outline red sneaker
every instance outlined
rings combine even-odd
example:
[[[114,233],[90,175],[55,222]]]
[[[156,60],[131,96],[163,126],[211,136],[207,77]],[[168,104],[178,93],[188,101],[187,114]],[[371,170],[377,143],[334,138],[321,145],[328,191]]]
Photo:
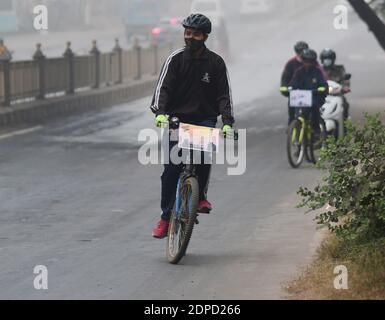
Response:
[[[198,205],[197,213],[202,213],[209,214],[212,209],[212,205],[206,200],[201,200]]]
[[[169,224],[169,221],[168,221],[161,219],[157,224],[155,228],[154,228],[152,232],[152,236],[155,238],[162,239],[166,237],[167,237]]]

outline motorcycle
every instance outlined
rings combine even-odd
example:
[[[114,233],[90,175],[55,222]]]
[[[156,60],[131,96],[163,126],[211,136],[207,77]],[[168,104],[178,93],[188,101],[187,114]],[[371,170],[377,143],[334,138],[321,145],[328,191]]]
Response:
[[[327,136],[328,135],[333,135],[337,139],[345,135],[344,118],[344,94],[350,92],[350,89],[345,88],[340,84],[334,81],[328,80],[329,89],[329,93],[326,99],[324,104],[320,110],[321,116],[324,121]],[[347,74],[345,77],[346,80],[350,79],[351,75]]]

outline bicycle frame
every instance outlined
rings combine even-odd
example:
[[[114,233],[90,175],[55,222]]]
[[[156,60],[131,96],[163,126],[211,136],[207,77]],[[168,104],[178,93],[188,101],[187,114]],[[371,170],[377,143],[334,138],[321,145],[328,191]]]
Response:
[[[299,120],[301,124],[301,128],[299,138],[299,143],[303,143],[302,142],[305,136],[306,128],[309,127],[307,128],[311,129],[311,127],[308,121],[303,114],[302,108],[297,111],[296,119],[298,119]],[[297,135],[296,128],[294,128],[292,138],[292,144],[293,142],[294,144],[296,135]],[[307,131],[309,136],[306,138],[310,139],[311,130],[309,130]]]
[[[301,116],[297,118],[301,123],[301,127],[299,139],[299,142],[302,143],[305,133],[305,119]],[[294,128],[293,131],[292,139],[292,143],[295,143],[295,139],[297,135],[296,128]]]
[[[188,178],[191,177],[196,177],[195,171],[195,167],[193,163],[193,150],[188,150],[190,151],[189,156],[187,163],[183,165],[183,169],[178,180],[178,182],[176,192],[175,206],[176,210],[176,215],[178,219],[179,217],[181,212],[180,207],[180,189],[183,181]]]

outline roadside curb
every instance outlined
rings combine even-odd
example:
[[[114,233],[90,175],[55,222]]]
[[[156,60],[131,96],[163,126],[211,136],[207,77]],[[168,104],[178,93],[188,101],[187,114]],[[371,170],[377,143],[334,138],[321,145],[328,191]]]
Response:
[[[27,103],[13,105],[10,107],[0,107],[0,127],[13,126],[23,124],[39,124],[48,119],[66,116],[104,108],[142,98],[150,94],[156,84],[157,78],[149,76],[139,80],[133,80],[129,82],[111,87],[107,87],[95,90],[89,90],[72,95],[68,95],[56,98],[49,98],[45,100],[38,100]]]

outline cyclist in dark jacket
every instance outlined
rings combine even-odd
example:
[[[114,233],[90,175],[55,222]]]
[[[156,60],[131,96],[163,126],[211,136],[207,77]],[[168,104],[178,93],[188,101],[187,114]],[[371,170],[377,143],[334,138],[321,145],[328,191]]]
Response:
[[[317,53],[313,50],[309,49],[305,49],[301,55],[304,65],[296,71],[289,85],[293,90],[297,89],[302,90],[311,90],[314,92],[313,97],[313,106],[311,109],[311,114],[312,126],[316,133],[319,133],[320,129],[319,123],[320,119],[320,112],[319,110],[324,103],[325,103],[325,99],[328,93],[328,86],[327,82],[324,77],[323,72],[317,64]]]
[[[192,14],[184,20],[182,24],[186,30],[184,34],[186,46],[172,53],[165,62],[152,100],[151,109],[156,116],[155,122],[157,126],[164,126],[168,121],[166,115],[178,117],[181,122],[215,128],[218,116],[222,116],[223,125],[222,130],[225,134],[231,129],[234,122],[231,92],[226,65],[222,58],[218,55],[206,48],[205,43],[211,30],[211,21],[202,14]],[[153,231],[153,238],[163,238],[167,236],[170,214],[175,201],[176,188],[182,166],[171,163],[165,165],[162,177],[161,207],[162,211],[160,220]],[[198,164],[197,169],[199,184],[199,196],[198,213],[209,213],[212,209],[212,205],[206,200],[211,164]],[[170,141],[169,146],[171,151],[177,142]]]
[[[292,80],[294,75],[297,70],[303,66],[303,63],[301,55],[304,49],[309,49],[309,45],[304,41],[300,41],[295,44],[294,49],[296,55],[289,60],[286,64],[281,76],[281,88],[287,88]],[[288,105],[288,116],[289,114],[288,124],[290,124],[294,118],[295,112],[295,108],[293,108]],[[320,67],[324,80],[327,81],[327,76],[324,70],[319,65],[318,61],[316,61],[316,66]],[[287,94],[281,91],[284,96],[287,96]]]
[[[302,63],[301,54],[304,49],[308,49],[309,47],[307,43],[302,41],[300,41],[295,44],[294,49],[296,55],[289,60],[286,64],[282,73],[281,78],[281,87],[288,87],[290,82],[292,79],[294,75],[295,71],[303,65]]]

